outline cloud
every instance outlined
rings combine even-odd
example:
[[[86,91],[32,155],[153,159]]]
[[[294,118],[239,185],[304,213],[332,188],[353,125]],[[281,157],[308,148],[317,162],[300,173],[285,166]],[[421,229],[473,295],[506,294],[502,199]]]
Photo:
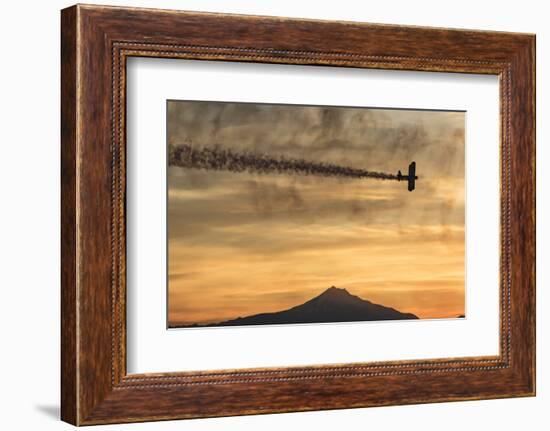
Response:
[[[430,171],[442,176],[464,175],[464,112],[450,112],[324,107],[207,102],[170,101],[168,105],[169,144],[191,143],[195,145],[211,147],[216,145],[236,152],[250,152],[302,158],[315,162],[349,164],[354,167],[379,171],[395,171],[408,165],[413,156],[426,176],[430,177]]]

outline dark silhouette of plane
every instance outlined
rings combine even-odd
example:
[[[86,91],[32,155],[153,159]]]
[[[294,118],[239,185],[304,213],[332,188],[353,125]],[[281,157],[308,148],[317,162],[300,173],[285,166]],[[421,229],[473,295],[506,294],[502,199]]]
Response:
[[[404,176],[399,169],[397,176],[398,181],[402,181],[407,180],[408,182],[408,190],[412,192],[415,188],[415,182],[418,178],[419,177],[415,175],[416,169],[416,165],[415,161],[414,161],[410,163],[408,170],[408,175]]]

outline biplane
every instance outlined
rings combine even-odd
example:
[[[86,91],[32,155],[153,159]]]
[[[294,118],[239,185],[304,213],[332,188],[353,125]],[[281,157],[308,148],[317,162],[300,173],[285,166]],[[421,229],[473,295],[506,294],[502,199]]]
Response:
[[[398,181],[408,181],[408,191],[413,191],[415,188],[415,183],[418,178],[416,175],[416,165],[415,161],[414,161],[410,163],[408,170],[408,175],[402,175],[401,171],[399,169],[397,176]]]

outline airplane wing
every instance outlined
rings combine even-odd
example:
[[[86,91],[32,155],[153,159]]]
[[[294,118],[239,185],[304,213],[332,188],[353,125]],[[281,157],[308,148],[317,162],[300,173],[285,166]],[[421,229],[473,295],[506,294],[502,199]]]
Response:
[[[414,161],[409,165],[408,180],[408,190],[412,192],[415,188],[416,172],[416,164]]]

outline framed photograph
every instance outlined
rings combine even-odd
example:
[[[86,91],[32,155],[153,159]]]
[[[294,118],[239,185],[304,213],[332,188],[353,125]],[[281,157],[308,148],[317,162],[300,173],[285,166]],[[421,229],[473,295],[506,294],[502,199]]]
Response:
[[[62,352],[61,413],[63,421],[83,425],[528,396],[535,395],[535,35],[81,5],[62,10],[62,153]]]

